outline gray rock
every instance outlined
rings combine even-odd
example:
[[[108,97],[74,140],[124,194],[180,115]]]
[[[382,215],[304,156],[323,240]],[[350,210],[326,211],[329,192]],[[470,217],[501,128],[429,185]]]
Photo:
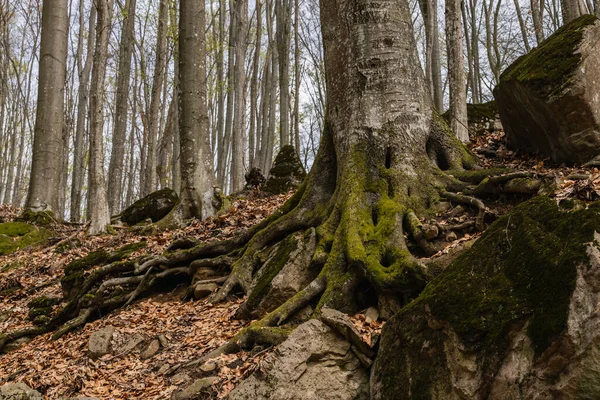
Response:
[[[365,313],[365,321],[370,324],[370,323],[375,322],[378,320],[379,316],[379,311],[374,307],[369,307]]]
[[[323,307],[321,311],[321,320],[340,334],[349,342],[357,347],[361,352],[370,357],[373,355],[373,351],[369,347],[362,339],[359,333],[348,316],[341,312],[331,308]]]
[[[185,373],[179,373],[174,375],[170,378],[171,385],[172,384],[176,385],[184,383],[188,383],[191,379],[189,375]]]
[[[139,334],[135,334],[125,342],[125,344],[118,350],[119,354],[126,354],[132,351],[144,341],[144,337],[143,336]]]
[[[600,22],[592,16],[588,15],[568,23],[548,38],[539,46],[517,60],[502,73],[498,86],[494,89],[494,93],[509,147],[526,152],[537,153],[550,157],[557,163],[584,163],[592,159],[600,153],[600,80],[596,78],[600,73]]]
[[[341,338],[330,328],[319,320],[312,319],[297,328],[266,360],[264,374],[254,374],[245,380],[229,394],[228,400],[266,399],[279,400],[365,400],[369,398],[369,374],[354,354],[349,343]]]
[[[0,386],[0,400],[44,400],[42,394],[34,390],[23,383],[11,383]]]
[[[206,378],[199,379],[183,390],[178,392],[174,392],[172,396],[172,400],[190,400],[195,398],[212,386],[212,385],[220,380],[216,377],[208,377]]]
[[[204,284],[200,283],[201,284],[197,284],[194,288],[194,297],[197,299],[202,299],[210,295],[218,289],[220,287],[215,283],[208,283]]]
[[[168,346],[169,342],[166,336],[161,334],[162,335],[158,335],[158,339],[161,345],[161,347],[166,348]]]
[[[206,372],[211,372],[216,370],[217,368],[217,364],[213,362],[205,362],[200,368],[201,371]]]
[[[538,197],[520,205],[493,223],[470,249],[466,251],[435,279],[435,284],[390,319],[383,328],[378,354],[371,371],[371,395],[374,400],[426,398],[432,400],[461,399],[600,399],[600,233],[600,203],[594,203],[587,209],[568,211],[560,209],[553,199]]]
[[[160,341],[157,339],[153,339],[150,343],[142,352],[139,356],[143,359],[147,359],[152,357],[159,351],[160,347]]]
[[[91,334],[88,342],[89,356],[94,359],[101,357],[106,354],[110,353],[110,348],[112,337],[115,331],[115,327],[111,326],[107,326]]]
[[[134,225],[147,220],[150,222],[157,222],[166,216],[174,207],[178,200],[178,196],[176,192],[171,189],[166,188],[152,193],[145,197],[137,201],[123,211],[120,217],[121,221],[130,225]]]

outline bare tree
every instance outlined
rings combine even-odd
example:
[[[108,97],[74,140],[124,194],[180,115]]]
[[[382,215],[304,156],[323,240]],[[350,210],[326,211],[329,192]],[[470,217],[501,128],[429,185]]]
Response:
[[[112,145],[110,161],[108,172],[108,194],[110,213],[115,214],[120,212],[123,187],[124,172],[123,165],[128,118],[128,101],[130,86],[131,65],[134,37],[135,14],[136,6],[136,0],[126,0],[123,11],[124,17],[119,48],[119,64],[117,74],[117,84],[115,98],[115,119],[112,137]]]
[[[464,66],[463,55],[463,34],[461,20],[461,0],[447,0],[445,5],[446,21],[446,33],[448,60],[448,69],[450,93],[450,125],[452,130],[459,139],[463,142],[468,142],[469,140],[467,125],[466,93],[465,88]]]
[[[108,55],[108,45],[111,23],[112,0],[94,0],[97,12],[96,39],[92,71],[90,94],[90,111],[89,188],[88,205],[90,220],[89,234],[94,235],[105,232],[110,221],[110,216],[106,191],[103,163],[103,139],[104,117],[104,85]]]
[[[46,210],[56,212],[59,208],[59,192],[62,166],[61,157],[64,153],[62,136],[64,121],[64,87],[66,72],[68,20],[68,0],[45,0],[43,4],[41,45],[40,50],[38,96],[31,176],[26,208],[36,211]]]

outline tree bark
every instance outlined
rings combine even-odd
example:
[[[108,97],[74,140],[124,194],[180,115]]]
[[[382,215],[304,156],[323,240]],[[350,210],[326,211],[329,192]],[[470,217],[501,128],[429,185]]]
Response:
[[[257,157],[259,140],[258,139],[258,133],[257,124],[260,115],[257,111],[256,113],[258,101],[258,80],[262,43],[262,25],[263,21],[262,12],[262,0],[256,0],[256,13],[257,17],[256,22],[256,30],[255,45],[250,86],[250,116],[249,139],[249,167],[256,167],[255,158]]]
[[[289,52],[291,36],[291,9],[290,0],[275,0],[276,26],[276,35],[279,70],[280,114],[280,146],[282,147],[291,143],[290,138],[289,109],[290,89],[289,78],[290,56]]]
[[[179,98],[180,116],[179,121],[180,143],[180,165],[182,185],[180,202],[171,214],[179,219],[184,219],[195,217],[203,219],[213,215],[215,211],[213,204],[214,192],[213,188],[214,176],[210,150],[206,96],[205,19],[205,8],[204,3],[193,0],[180,0],[179,50]]]
[[[161,101],[161,94],[166,66],[166,46],[167,40],[166,36],[168,16],[168,0],[160,0],[157,35],[156,55],[152,85],[152,91],[148,116],[148,146],[146,154],[144,173],[145,174],[144,185],[142,189],[142,195],[145,196],[156,190],[157,183],[156,168],[156,163],[157,153],[156,151],[160,121],[159,116]]]
[[[115,99],[116,106],[115,113],[115,120],[112,137],[112,144],[111,155],[108,173],[108,191],[109,207],[111,215],[120,213],[123,190],[125,142],[126,142],[128,116],[128,102],[130,87],[131,64],[133,47],[136,3],[136,0],[126,0],[124,11],[125,16],[124,18],[119,49],[119,65],[117,75],[117,85]]]
[[[106,191],[103,162],[104,94],[104,85],[108,55],[108,44],[111,27],[111,20],[112,0],[95,0],[98,20],[96,26],[96,42],[92,72],[90,94],[90,132],[89,193],[88,204],[90,219],[90,226],[87,232],[91,235],[96,235],[105,232],[110,222],[110,216]]]
[[[235,39],[235,74],[233,96],[234,94],[234,113],[232,137],[231,186],[231,192],[235,192],[243,189],[245,181],[244,178],[245,138],[246,134],[245,127],[246,92],[245,63],[246,59],[248,24],[248,4],[247,0],[235,0],[235,18],[236,24],[231,28],[236,30]]]
[[[62,165],[60,157],[63,153],[63,145],[62,136],[64,121],[64,88],[66,73],[67,43],[68,29],[68,0],[45,0],[43,4],[42,19],[42,35],[40,51],[38,97],[30,183],[26,208],[35,211],[47,211],[57,212],[59,207],[59,197],[61,170]]]
[[[463,36],[461,20],[461,11],[460,0],[447,0],[445,9],[446,13],[446,33],[448,60],[448,68],[450,95],[450,127],[460,141],[464,142],[469,142],[469,137],[467,125],[466,93],[465,86],[463,52]]]

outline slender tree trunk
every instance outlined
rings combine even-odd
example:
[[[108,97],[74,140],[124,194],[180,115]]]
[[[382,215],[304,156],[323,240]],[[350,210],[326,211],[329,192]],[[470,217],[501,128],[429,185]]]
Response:
[[[523,18],[520,5],[518,0],[513,0],[520,28],[523,41],[523,44],[527,53],[528,52],[532,49],[530,48],[526,24]]]
[[[81,218],[82,195],[85,167],[85,149],[86,121],[88,112],[89,90],[89,82],[92,68],[93,54],[95,46],[96,7],[92,6],[90,13],[88,29],[88,41],[85,61],[84,65],[81,59],[83,56],[83,39],[85,36],[83,12],[83,1],[80,7],[80,25],[78,43],[78,50],[79,64],[78,62],[79,83],[76,130],[75,132],[73,156],[73,166],[70,209],[70,217],[72,222],[79,222]]]
[[[98,20],[96,26],[96,42],[92,72],[90,95],[90,145],[89,152],[90,156],[88,209],[91,221],[88,233],[94,235],[105,232],[110,221],[110,216],[107,197],[103,165],[104,92],[104,85],[108,55],[108,45],[111,23],[112,0],[95,0]]]
[[[159,129],[159,116],[161,100],[161,94],[166,66],[166,31],[168,19],[168,0],[160,0],[157,34],[156,56],[154,70],[150,108],[147,113],[148,125],[148,148],[147,148],[144,173],[145,175],[142,195],[147,195],[156,190],[156,148]]]
[[[579,0],[560,0],[561,7],[563,19],[563,25],[579,17],[581,14],[579,6]]]
[[[294,119],[294,131],[293,135],[294,139],[294,146],[298,155],[300,155],[301,150],[299,122],[300,124],[300,111],[299,107],[300,99],[301,70],[302,66],[300,55],[299,24],[300,20],[299,16],[300,10],[299,0],[294,0],[294,47],[295,51],[294,58],[295,63],[294,70],[294,88],[295,92],[294,99],[294,113],[293,111]]]
[[[538,45],[544,40],[543,23],[542,14],[543,10],[540,6],[539,0],[530,0],[530,4],[534,28],[534,32],[536,37],[536,41]],[[596,1],[600,1],[600,0],[596,0]]]
[[[223,158],[226,153],[225,144],[226,139],[224,130],[225,120],[225,101],[226,93],[225,89],[227,86],[224,70],[224,52],[226,33],[225,23],[226,19],[226,0],[219,0],[219,40],[216,58],[217,88],[217,173],[217,177],[219,185],[223,186],[224,162]]]
[[[243,189],[245,180],[244,181],[245,129],[244,123],[245,119],[246,97],[245,86],[246,88],[245,67],[247,44],[248,18],[248,4],[247,0],[235,0],[235,17],[236,25],[231,29],[236,29],[235,39],[235,69],[234,92],[234,115],[232,137],[231,189],[232,193]]]
[[[255,167],[255,157],[257,157],[259,140],[257,140],[258,136],[257,121],[258,123],[259,115],[256,111],[258,102],[258,77],[261,53],[262,37],[262,0],[256,0],[256,28],[255,47],[252,68],[252,73],[250,87],[250,116],[249,139],[249,164],[251,167]]]
[[[450,93],[450,125],[457,138],[463,142],[468,142],[469,138],[467,126],[467,120],[466,97],[464,73],[464,66],[462,45],[463,41],[463,34],[462,30],[460,0],[446,0],[446,27],[448,62],[448,69]]]
[[[289,76],[290,56],[289,52],[291,36],[291,11],[290,0],[275,0],[276,20],[276,31],[277,49],[279,68],[280,115],[280,146],[282,147],[291,143],[290,138],[289,110],[288,108],[290,96],[289,83]]]
[[[64,88],[66,73],[67,43],[68,35],[68,0],[45,0],[43,5],[42,18],[42,39],[40,48],[38,97],[30,183],[26,208],[36,211],[48,210],[55,212],[59,209],[59,198],[61,167],[60,157],[63,153],[62,133],[64,122]]]
[[[127,132],[128,116],[128,100],[130,89],[130,81],[134,34],[136,0],[126,0],[124,10],[125,16],[121,36],[119,51],[119,65],[117,75],[117,85],[115,99],[116,106],[115,115],[115,121],[112,136],[112,145],[110,161],[108,173],[108,194],[110,214],[117,214],[121,211],[120,208],[123,190],[124,168],[123,162],[125,151],[125,145]]]
[[[230,28],[229,33],[227,83],[227,97],[225,121],[223,139],[223,144],[219,150],[217,175],[219,185],[223,188],[229,187],[229,182],[226,175],[227,169],[227,161],[229,156],[233,124],[233,118],[235,102],[234,101],[235,95],[234,91],[235,73],[235,50],[237,29],[234,29],[237,23],[233,4],[234,0],[230,0]]]

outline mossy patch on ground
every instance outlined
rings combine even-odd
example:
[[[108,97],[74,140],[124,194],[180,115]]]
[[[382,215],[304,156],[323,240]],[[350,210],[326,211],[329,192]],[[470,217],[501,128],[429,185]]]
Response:
[[[500,81],[519,81],[541,97],[548,97],[561,92],[565,84],[569,82],[581,60],[581,55],[575,52],[583,38],[583,34],[586,27],[595,23],[598,19],[592,15],[585,15],[564,25],[532,51],[522,56],[501,74]]]
[[[600,231],[600,214],[595,205],[586,209],[568,212],[560,209],[552,199],[539,197],[520,205],[507,215],[493,223],[479,241],[438,277],[428,285],[419,298],[407,308],[428,304],[434,317],[449,321],[454,330],[467,342],[483,340],[490,344],[501,338],[511,323],[525,317],[530,318],[529,332],[536,354],[540,355],[566,327],[570,299],[575,287],[577,264],[588,262],[586,246],[594,241],[594,232]]]
[[[53,234],[50,230],[22,222],[9,222],[0,224],[0,255],[5,255],[26,247],[44,243]]]

